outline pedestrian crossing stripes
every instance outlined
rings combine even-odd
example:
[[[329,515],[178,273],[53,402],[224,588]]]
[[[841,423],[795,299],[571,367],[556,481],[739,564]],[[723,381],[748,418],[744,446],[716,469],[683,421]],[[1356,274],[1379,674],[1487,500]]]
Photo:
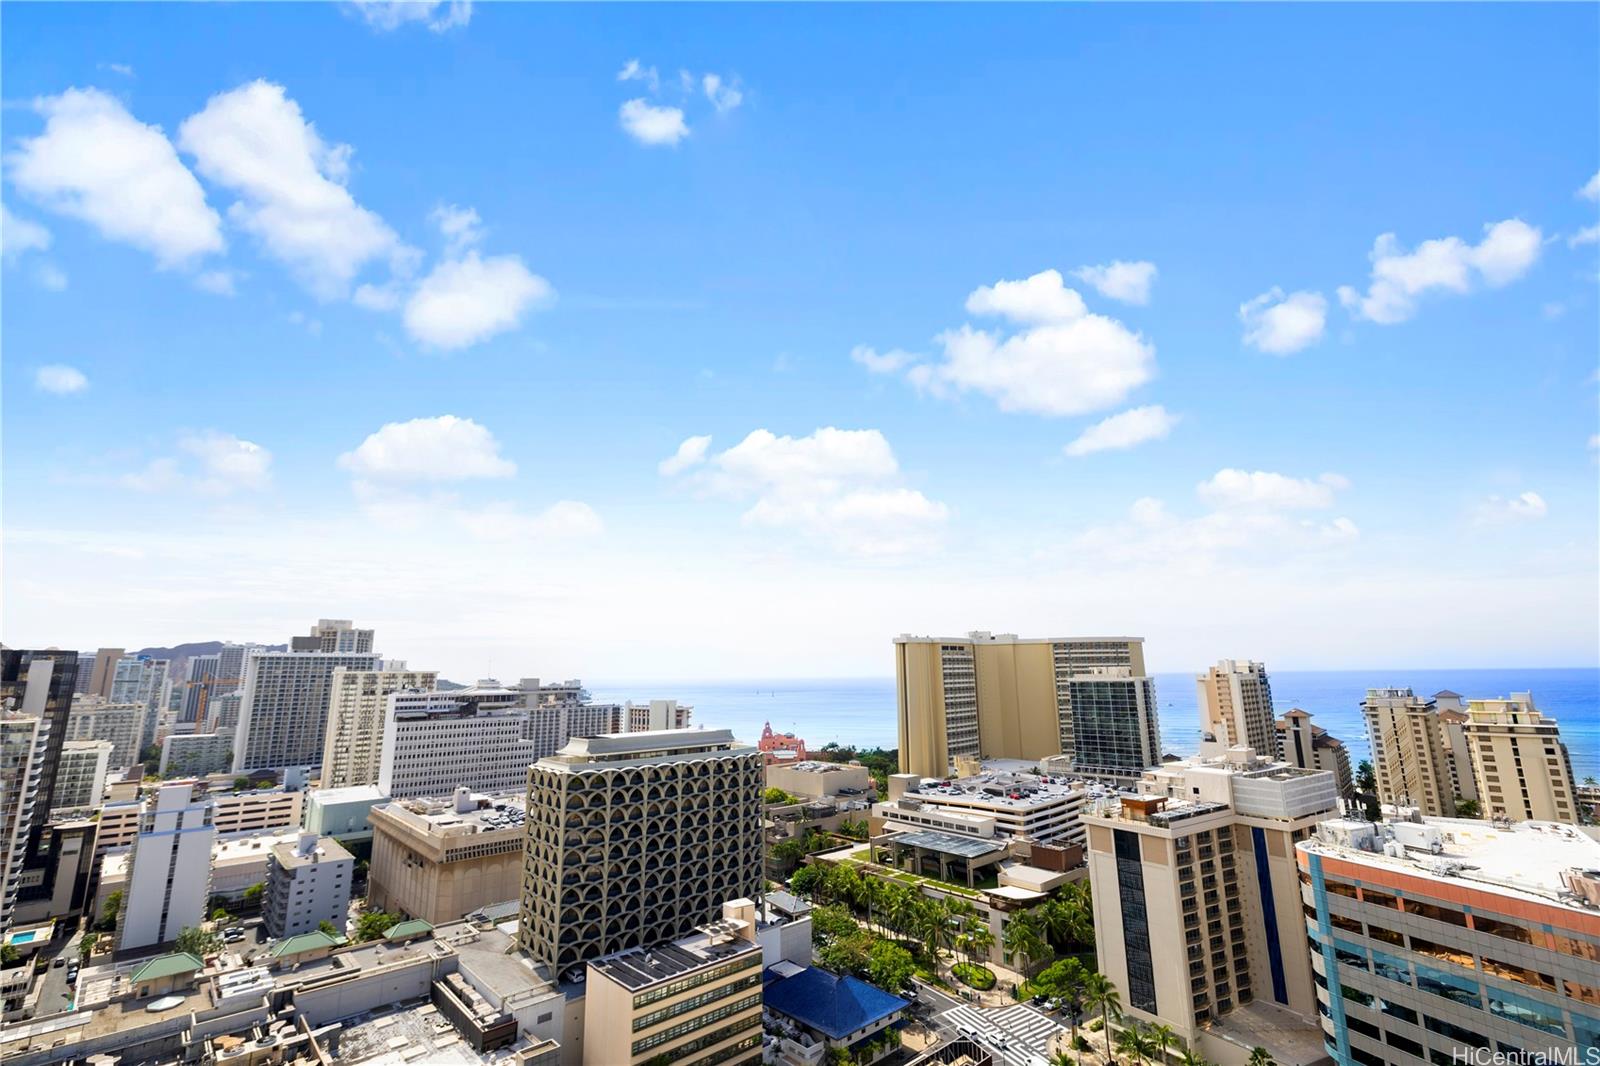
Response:
[[[995,1050],[999,1050],[998,1042],[1003,1040],[1005,1045],[1003,1057],[1014,1066],[1030,1066],[1037,1062],[1049,1060],[1048,1048],[1054,1034],[1068,1028],[1032,1007],[1021,1004],[985,1010],[961,1005],[945,1012],[940,1016],[958,1031],[969,1029],[978,1034],[980,1042]]]

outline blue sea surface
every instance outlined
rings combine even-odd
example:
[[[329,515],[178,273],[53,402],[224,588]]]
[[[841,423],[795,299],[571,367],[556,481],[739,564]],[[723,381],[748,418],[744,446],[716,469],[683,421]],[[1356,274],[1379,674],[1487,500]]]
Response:
[[[1368,687],[1408,687],[1424,697],[1448,688],[1470,699],[1531,692],[1539,710],[1558,721],[1578,778],[1600,775],[1600,668],[1561,669],[1384,669],[1349,671],[1277,671],[1270,674],[1277,714],[1296,706],[1312,714],[1316,723],[1349,745],[1353,763],[1369,756],[1360,703]],[[777,732],[793,731],[815,749],[830,741],[853,747],[896,746],[895,684],[892,678],[761,680],[728,682],[592,685],[596,700],[613,701],[672,698],[695,706],[694,723],[710,728],[730,728],[740,739],[755,741],[768,721]],[[1180,755],[1194,752],[1199,740],[1197,697],[1194,674],[1156,674],[1164,748]]]

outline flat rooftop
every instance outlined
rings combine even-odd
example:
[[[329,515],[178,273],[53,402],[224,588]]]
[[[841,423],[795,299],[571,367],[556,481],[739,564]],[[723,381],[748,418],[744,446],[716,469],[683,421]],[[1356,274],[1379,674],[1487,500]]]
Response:
[[[1437,830],[1442,849],[1437,853],[1426,847],[1408,847],[1404,856],[1392,856],[1323,840],[1320,834],[1296,845],[1309,853],[1324,855],[1444,881],[1463,882],[1592,913],[1566,896],[1560,874],[1571,869],[1600,871],[1600,842],[1576,827],[1561,823],[1530,821],[1501,825],[1474,819],[1427,818],[1421,823],[1381,823],[1401,826],[1401,843],[1410,843],[1405,835]],[[1337,821],[1330,824],[1351,828],[1371,825],[1364,822]]]
[[[982,857],[1006,850],[1002,845],[994,842],[934,831],[920,831],[898,834],[882,839],[883,844],[904,845],[969,859]]]
[[[1025,810],[1057,804],[1064,800],[1085,795],[1087,786],[1082,782],[1052,775],[1031,774],[994,770],[965,778],[922,781],[915,790],[908,789],[904,796],[935,800],[948,799],[981,804],[999,809]]]
[[[308,794],[309,798],[323,805],[386,800],[386,795],[375,785],[361,785],[313,790]]]
[[[730,730],[692,728],[601,734],[591,737],[575,737],[554,756],[541,759],[563,766],[572,761],[623,759],[662,752],[701,749],[709,750],[735,748],[740,751],[756,751],[753,746],[740,745]]]
[[[297,846],[298,836],[295,840],[282,842],[274,845],[272,851],[278,863],[286,869],[292,869],[324,862],[335,862],[343,860],[353,861],[353,857],[338,841],[331,837],[319,837],[309,853],[302,853]]]
[[[520,831],[526,820],[526,797],[522,792],[488,796],[474,796],[474,801],[487,802],[486,806],[458,812],[452,800],[427,797],[411,798],[392,802],[374,811],[374,815],[383,814],[398,817],[430,833]]]
[[[657,983],[676,978],[710,964],[724,962],[752,953],[759,957],[761,950],[757,944],[725,934],[707,934],[703,932],[672,943],[651,948],[630,949],[593,960],[589,964],[592,968],[630,991],[636,991]]]

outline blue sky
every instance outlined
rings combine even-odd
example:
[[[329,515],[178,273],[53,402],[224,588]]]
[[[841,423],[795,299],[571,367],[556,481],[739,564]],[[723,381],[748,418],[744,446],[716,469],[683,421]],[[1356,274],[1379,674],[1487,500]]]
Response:
[[[447,671],[669,679],[886,673],[893,633],[969,630],[1143,634],[1158,670],[1251,655],[1278,667],[1589,665],[1597,660],[1597,324],[1600,14],[1593,6],[639,6],[30,5],[3,8],[5,636],[13,644],[138,645],[194,638],[279,639],[323,614],[377,626],[385,652]]]

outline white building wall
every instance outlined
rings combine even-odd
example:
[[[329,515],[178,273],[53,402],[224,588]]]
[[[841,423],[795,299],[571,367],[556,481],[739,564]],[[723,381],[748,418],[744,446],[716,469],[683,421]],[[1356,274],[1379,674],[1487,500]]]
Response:
[[[173,941],[184,927],[197,927],[204,917],[210,892],[211,849],[216,837],[210,800],[194,801],[191,783],[164,785],[147,806],[141,820],[141,830],[134,843],[129,877],[118,925],[120,951]]]
[[[447,797],[462,785],[474,792],[491,794],[524,790],[537,743],[524,739],[526,725],[522,713],[464,713],[453,711],[399,711],[392,697],[384,738],[378,789],[393,799],[421,796]]]

